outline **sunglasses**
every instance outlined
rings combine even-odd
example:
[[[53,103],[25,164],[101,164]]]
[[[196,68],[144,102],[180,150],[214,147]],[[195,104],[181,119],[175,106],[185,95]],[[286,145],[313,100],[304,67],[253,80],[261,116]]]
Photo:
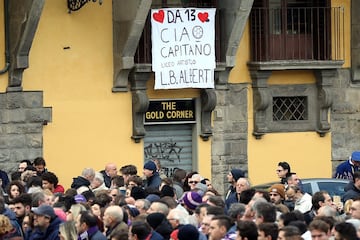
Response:
[[[199,182],[197,181],[190,181],[187,183],[192,184],[197,184]]]

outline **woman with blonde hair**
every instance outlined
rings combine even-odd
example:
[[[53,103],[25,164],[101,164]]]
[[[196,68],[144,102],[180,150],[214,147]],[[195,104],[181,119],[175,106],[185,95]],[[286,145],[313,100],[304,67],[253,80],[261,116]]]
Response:
[[[11,223],[9,218],[6,216],[1,214],[0,217],[0,239],[18,240],[22,240],[23,238],[20,236],[18,234],[16,230]]]
[[[74,221],[66,221],[68,222],[64,222],[59,225],[59,238],[62,240],[74,240],[78,238],[76,229]]]
[[[73,204],[67,213],[67,215],[66,220],[69,221],[75,221],[80,213],[82,211],[86,211],[87,209],[83,204],[77,203],[75,204]]]

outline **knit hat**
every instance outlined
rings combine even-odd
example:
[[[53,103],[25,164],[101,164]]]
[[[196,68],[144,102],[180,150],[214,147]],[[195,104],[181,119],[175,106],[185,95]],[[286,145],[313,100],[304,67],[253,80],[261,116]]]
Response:
[[[360,161],[360,152],[356,151],[355,151],[352,153],[351,160],[356,161]]]
[[[153,212],[155,213],[150,213],[146,218],[146,220],[153,229],[155,229],[163,222],[166,217],[163,213],[157,212]]]
[[[74,196],[74,199],[76,203],[86,203],[87,202],[86,198],[82,195],[80,194],[78,194]]]
[[[277,193],[283,198],[285,198],[285,188],[283,184],[276,184],[272,185],[269,189],[269,193],[273,192]]]
[[[201,183],[197,183],[195,186],[195,189],[197,189],[196,192],[200,194],[201,196],[205,196],[204,195],[207,190],[207,188],[206,184]]]
[[[139,210],[135,207],[129,207],[129,212],[132,217],[136,217],[137,216],[140,214]]]
[[[155,201],[158,201],[160,198],[161,197],[155,194],[149,194],[145,199],[149,201],[151,203]]]
[[[200,194],[196,192],[190,191],[185,193],[184,192],[183,198],[182,196],[181,202],[185,204],[189,209],[194,210],[195,210],[196,207],[202,203],[202,198]]]
[[[199,232],[196,227],[190,224],[186,224],[179,228],[178,235],[178,240],[198,239],[199,237]]]
[[[236,181],[240,178],[245,177],[245,176],[244,172],[240,169],[233,169],[230,171],[235,181]]]
[[[130,195],[132,197],[136,200],[140,199],[144,199],[146,196],[145,190],[141,187],[137,186],[133,186],[135,187],[132,187]]]
[[[161,188],[160,193],[160,197],[168,196],[173,197],[174,197],[175,194],[174,191],[173,187],[172,187],[168,185],[165,185]]]
[[[156,164],[152,161],[149,161],[144,164],[144,169],[147,169],[153,171],[153,172],[157,170]]]

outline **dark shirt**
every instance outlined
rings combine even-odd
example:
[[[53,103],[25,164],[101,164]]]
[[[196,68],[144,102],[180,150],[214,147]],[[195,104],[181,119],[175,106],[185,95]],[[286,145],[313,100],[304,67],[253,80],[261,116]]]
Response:
[[[57,217],[53,219],[47,229],[44,231],[38,228],[35,228],[33,233],[32,234],[28,236],[28,240],[59,240],[59,225],[63,222],[58,218]]]

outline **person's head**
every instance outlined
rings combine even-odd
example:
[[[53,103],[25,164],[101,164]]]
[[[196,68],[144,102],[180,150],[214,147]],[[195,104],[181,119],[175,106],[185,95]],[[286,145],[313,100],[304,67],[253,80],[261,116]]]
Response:
[[[253,207],[253,208],[255,212],[255,221],[257,225],[264,222],[275,222],[276,220],[276,209],[274,205],[270,203],[266,202],[256,202]]]
[[[107,175],[111,178],[112,178],[117,175],[117,168],[116,164],[112,163],[108,163],[105,167],[105,171]]]
[[[123,210],[120,206],[110,206],[108,207],[107,207],[104,213],[103,220],[105,226],[108,227],[113,227],[118,224],[122,222],[123,220],[124,215]]]
[[[278,237],[278,240],[301,240],[301,233],[299,229],[297,227],[293,226],[286,226],[279,229]]]
[[[26,213],[23,219],[22,224],[22,228],[23,232],[27,232],[28,229],[33,229],[34,227],[33,223],[34,221],[34,214],[31,212],[27,212],[29,213]]]
[[[24,172],[27,167],[31,165],[32,165],[30,160],[26,159],[24,160],[22,160],[19,164],[18,168],[18,172]]]
[[[199,174],[194,174],[191,176],[192,177],[188,179],[188,184],[191,190],[192,190],[196,189],[196,185],[201,182],[202,178],[203,179],[201,175]]]
[[[338,240],[353,240],[357,239],[357,235],[356,230],[353,224],[346,222],[342,222],[335,225],[334,230],[335,239]]]
[[[129,176],[137,175],[137,170],[136,166],[132,165],[125,165],[120,168],[120,172],[124,179],[125,184],[128,184],[128,180]]]
[[[276,240],[278,237],[278,226],[274,223],[262,223],[257,226],[258,228],[258,240]]]
[[[35,209],[33,209],[34,217],[34,227],[38,228],[42,230],[43,230],[47,229],[50,224],[52,220],[56,218],[56,215],[54,211],[53,207],[52,207],[48,205],[42,205]]]
[[[255,223],[251,221],[240,221],[238,222],[237,223],[237,232],[236,230],[237,238],[235,239],[240,240],[257,240],[258,238],[258,232],[257,227]]]
[[[219,196],[209,196],[207,200],[207,204],[214,206],[216,206],[224,208],[226,207],[225,202],[223,197]]]
[[[286,226],[291,222],[301,220],[299,221],[304,221],[304,216],[300,211],[296,210],[293,211],[285,213],[282,213],[279,217],[279,219],[278,224],[279,228]]]
[[[167,216],[167,219],[171,225],[173,229],[175,229],[180,225],[184,225],[189,223],[188,218],[189,214],[186,212],[180,209],[176,208],[170,210]]]
[[[26,193],[22,193],[17,197],[12,200],[12,202],[14,205],[14,210],[15,214],[18,219],[22,219],[25,217],[26,213],[29,213],[31,209],[31,205],[32,201],[31,195]]]
[[[169,207],[164,203],[159,201],[156,201],[152,202],[148,210],[147,211],[148,215],[149,214],[157,212],[162,213],[166,216],[167,216],[169,212]]]
[[[240,177],[236,182],[236,191],[239,195],[240,194],[245,190],[249,189],[250,187],[250,183],[248,179],[243,177]]]
[[[12,199],[16,197],[25,192],[25,188],[22,182],[17,180],[13,181],[12,181],[8,184],[7,189],[6,191],[10,199]]]
[[[173,173],[172,176],[172,178],[174,182],[183,183],[185,179],[187,173],[186,172],[184,169],[177,168]],[[182,196],[177,196],[180,197]]]
[[[90,168],[84,168],[81,174],[82,177],[86,179],[90,182],[92,182],[92,180],[93,180],[95,176],[95,172],[94,169]]]
[[[351,205],[350,210],[351,218],[358,219],[360,219],[360,198],[355,198],[357,199],[354,199]]]
[[[95,176],[94,176],[93,180],[92,180],[90,185],[92,189],[95,189],[99,187],[104,183],[104,179],[103,175],[99,172],[95,172]]]
[[[37,207],[45,203],[46,201],[46,197],[43,191],[39,192],[36,192],[32,194],[32,207]]]
[[[360,171],[355,171],[357,172],[354,172],[353,176],[353,180],[355,187],[360,188]],[[359,163],[360,165],[360,160]]]
[[[279,162],[277,168],[276,172],[279,178],[285,178],[289,175],[291,171],[290,166],[287,162]]]
[[[97,218],[94,214],[89,211],[83,211],[77,216],[75,225],[76,227],[77,233],[80,234],[88,230],[89,228],[97,226]]]
[[[300,188],[296,185],[289,185],[289,186],[286,191],[286,195],[288,200],[290,200],[294,202],[298,201],[303,195],[303,194]]]
[[[44,158],[42,157],[39,157],[35,158],[33,162],[33,166],[35,167],[38,174],[39,175],[40,175],[46,171],[46,163]]]
[[[144,165],[143,169],[143,173],[146,178],[149,178],[154,175],[154,174],[157,170],[156,164],[152,161],[147,161]]]
[[[9,218],[6,216],[1,214],[0,217],[0,236],[4,235],[12,231],[14,227],[12,225]]]
[[[53,192],[56,187],[57,187],[58,183],[58,179],[56,175],[54,173],[50,172],[45,172],[41,175],[42,181],[42,188],[44,189],[48,189]]]
[[[129,229],[129,240],[143,240],[147,239],[147,238],[151,232],[151,228],[149,224],[147,222],[143,221],[133,221]]]
[[[59,236],[60,240],[73,240],[78,238],[75,223],[74,221],[66,221],[68,222],[64,222],[59,225]]]
[[[269,189],[270,201],[274,204],[278,204],[282,203],[285,198],[285,188],[283,184],[273,184]]]
[[[134,206],[135,204],[135,207],[139,210],[140,214],[146,213],[149,208],[150,208],[151,202],[146,199],[138,199],[137,201],[136,199]]]
[[[184,207],[189,211],[193,212],[196,208],[198,206],[202,203],[202,199],[201,195],[196,192],[189,191],[189,192],[184,193],[183,197],[182,197],[181,201]]]
[[[209,238],[211,238],[213,240],[219,240],[225,237],[226,234],[231,227],[232,226],[232,222],[231,218],[226,215],[219,215],[213,217],[210,223],[209,234]]]
[[[358,151],[354,151],[351,156],[350,158],[353,164],[358,167],[360,166],[360,152]]]
[[[314,193],[312,197],[312,201],[313,209],[316,211],[322,206],[326,205],[333,206],[333,203],[331,198],[328,192],[324,191],[320,191],[315,193]]]
[[[330,228],[329,224],[324,221],[316,219],[310,223],[309,228],[313,240],[326,240],[329,238],[331,229]]]
[[[111,183],[111,187],[109,188],[117,188],[124,187],[125,185],[124,177],[122,176],[117,175],[113,177],[112,176]]]
[[[136,175],[131,175],[133,176],[129,176],[128,180],[128,184],[127,184],[130,189],[135,186],[140,187],[142,186],[143,182],[142,178],[141,177]]]
[[[76,221],[77,217],[79,216],[82,211],[86,211],[86,207],[83,205],[79,203],[75,204],[72,204],[68,212],[67,217],[67,221]]]
[[[200,224],[200,231],[207,236],[209,235],[210,225],[211,221],[214,216],[215,215],[211,215],[209,214],[205,216],[204,216],[201,223]]]
[[[296,173],[292,172],[288,178],[287,176],[287,182],[289,186],[293,185],[295,186],[299,186],[301,182],[300,178],[298,177]]]
[[[235,185],[238,179],[242,177],[242,178],[246,176],[245,175],[244,172],[240,169],[233,169],[227,174],[227,178],[228,182]]]
[[[241,219],[245,212],[246,205],[242,203],[232,203],[229,208],[227,212],[228,216],[230,216],[234,222],[235,222]]]
[[[187,224],[180,227],[178,233],[178,240],[180,240],[199,239],[199,233],[198,229],[194,226],[190,224]]]

